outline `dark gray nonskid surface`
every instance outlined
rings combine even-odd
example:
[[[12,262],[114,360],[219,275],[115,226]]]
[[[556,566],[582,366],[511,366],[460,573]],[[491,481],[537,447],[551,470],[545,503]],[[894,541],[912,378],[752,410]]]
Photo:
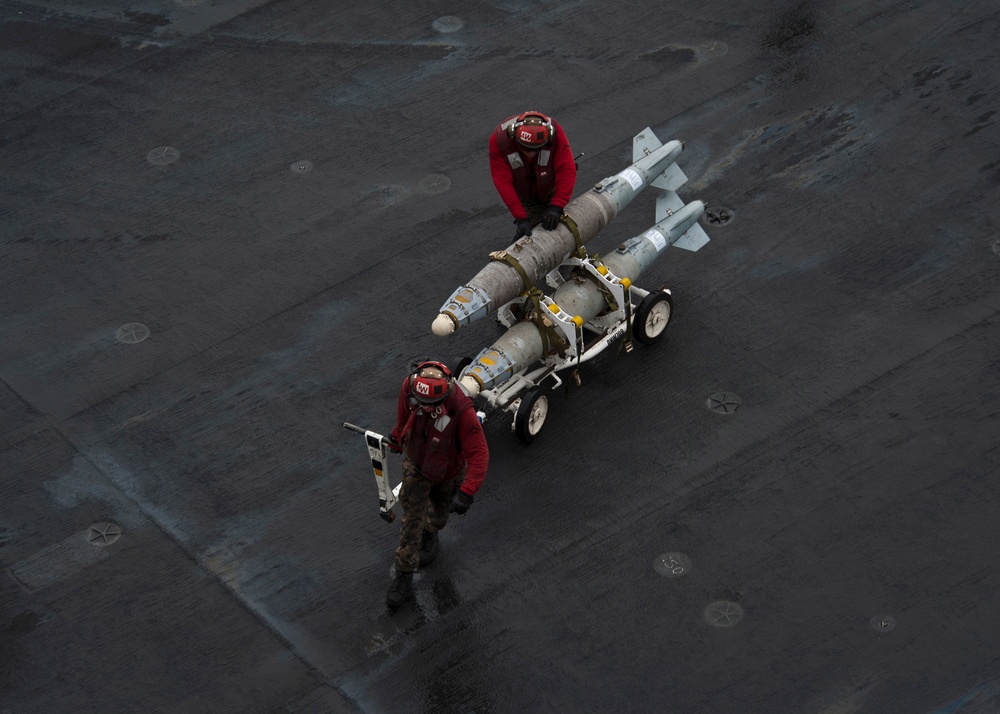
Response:
[[[988,714],[1000,710],[996,479],[1000,474],[1000,297],[997,9],[989,2],[731,3],[670,7],[649,3],[358,3],[344,8],[291,0],[81,2],[0,2],[0,166],[0,567],[0,713],[67,712],[783,712],[809,714]],[[528,108],[552,113],[580,156],[576,196],[631,163],[631,137],[648,126],[663,141],[684,141],[682,199],[707,203],[709,243],[697,253],[669,250],[638,282],[673,290],[674,317],[664,340],[628,353],[615,347],[580,369],[581,383],[552,391],[549,419],[534,445],[518,443],[503,412],[486,420],[492,467],[471,511],[443,530],[438,560],[414,579],[415,599],[392,615],[383,606],[399,526],[382,522],[363,439],[340,427],[344,420],[387,431],[407,363],[426,354],[451,361],[489,346],[502,329],[490,319],[440,339],[429,328],[444,300],[508,243],[515,230],[488,177],[486,140],[497,121]],[[587,248],[602,254],[654,224],[654,196],[641,194]]]

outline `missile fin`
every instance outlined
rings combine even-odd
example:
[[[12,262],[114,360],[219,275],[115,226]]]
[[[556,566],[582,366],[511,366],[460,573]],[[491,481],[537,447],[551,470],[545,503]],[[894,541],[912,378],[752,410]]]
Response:
[[[710,239],[700,225],[695,223],[676,241],[672,244],[676,247],[695,252],[708,243]]]
[[[683,208],[684,204],[683,200],[673,190],[668,190],[661,193],[657,196],[655,210],[655,222],[659,223],[672,214]]]
[[[633,157],[632,162],[635,163],[661,146],[662,144],[648,126],[643,131],[637,134],[633,139]]]
[[[653,180],[650,185],[664,190],[675,191],[688,180],[686,176],[676,163],[673,163],[662,173]]]

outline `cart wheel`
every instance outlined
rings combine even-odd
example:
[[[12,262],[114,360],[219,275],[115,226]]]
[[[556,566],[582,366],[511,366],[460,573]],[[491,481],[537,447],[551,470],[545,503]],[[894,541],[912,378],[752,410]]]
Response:
[[[672,299],[669,293],[658,291],[649,294],[643,299],[636,310],[633,320],[633,334],[638,341],[648,345],[654,343],[666,329],[672,316]]]
[[[548,411],[548,398],[540,389],[536,388],[524,393],[514,416],[514,430],[519,440],[526,444],[532,443],[539,433],[546,419]]]
[[[458,379],[460,376],[462,371],[472,363],[472,357],[464,356],[449,365],[453,378]]]

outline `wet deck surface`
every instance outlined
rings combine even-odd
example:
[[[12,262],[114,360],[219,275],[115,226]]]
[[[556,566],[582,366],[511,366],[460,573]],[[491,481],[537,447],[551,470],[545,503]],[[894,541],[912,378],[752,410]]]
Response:
[[[709,2],[672,10],[657,2],[473,3],[359,3],[333,11],[304,0],[93,2],[0,2],[1,161],[0,316],[0,712],[795,712],[805,714],[986,714],[1000,710],[998,589],[1000,435],[1000,155],[997,148],[1000,16],[993,1]],[[582,386],[554,392],[548,423],[532,447],[516,442],[504,413],[487,420],[492,468],[471,512],[443,531],[440,559],[417,577],[415,601],[391,616],[383,605],[398,528],[381,522],[364,444],[342,421],[389,429],[399,380],[413,357],[474,355],[500,333],[489,320],[442,340],[429,331],[440,304],[514,234],[488,176],[485,141],[496,121],[530,107],[554,114],[581,158],[576,194],[630,164],[632,135],[649,125],[661,140],[684,140],[682,197],[728,211],[729,222],[704,226],[713,240],[698,253],[670,250],[639,282],[673,289],[675,315],[664,342],[626,354],[609,352],[581,369]],[[589,248],[601,253],[653,224],[653,195],[640,195]],[[708,408],[717,394],[739,407],[727,415]]]

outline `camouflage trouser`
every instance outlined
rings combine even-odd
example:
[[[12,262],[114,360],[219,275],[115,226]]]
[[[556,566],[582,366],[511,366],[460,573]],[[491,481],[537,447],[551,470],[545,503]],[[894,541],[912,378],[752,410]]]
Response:
[[[399,545],[396,551],[396,567],[398,571],[409,572],[416,570],[419,565],[419,550],[423,530],[434,533],[444,528],[448,520],[452,501],[464,479],[464,469],[454,480],[443,482],[434,482],[423,477],[414,463],[404,455],[403,466],[402,487],[399,496],[403,511]]]

